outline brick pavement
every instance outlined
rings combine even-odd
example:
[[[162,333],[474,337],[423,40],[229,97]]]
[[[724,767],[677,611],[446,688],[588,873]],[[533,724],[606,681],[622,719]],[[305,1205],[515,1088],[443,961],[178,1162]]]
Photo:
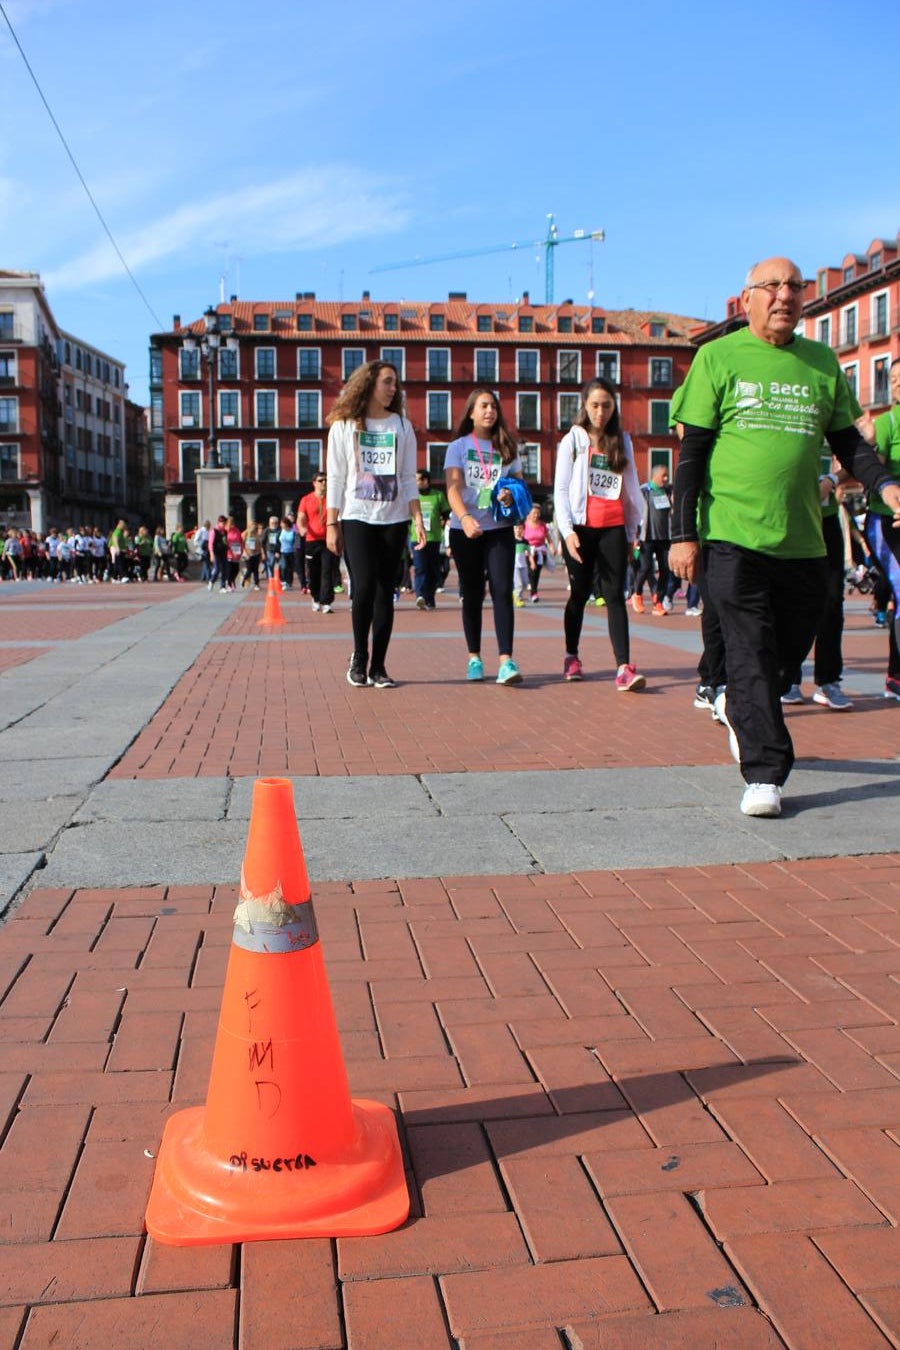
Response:
[[[699,868],[314,884],[315,904],[352,1090],[396,1107],[413,1205],[408,1225],[385,1237],[181,1249],[161,1247],[143,1233],[143,1214],[162,1127],[170,1111],[204,1100],[236,890],[232,887],[35,890],[0,930],[0,1347],[294,1347],[298,1350],[553,1350],[884,1346],[900,1344],[900,1026],[900,854]],[[433,749],[461,694],[441,668],[461,650],[456,618],[400,612],[395,665],[399,675],[408,641],[424,681],[388,695],[340,687],[347,647],[345,615],[337,639],[303,642],[317,616],[290,615],[288,641],[212,642],[151,723],[116,771],[127,776],[162,774],[161,729],[183,748],[167,751],[178,774],[248,761],[253,738],[268,773],[286,729],[315,736],[315,757],[290,772],[353,773],[363,758],[414,773],[427,750],[435,768],[465,767]],[[597,681],[566,689],[555,678],[559,641],[549,609],[520,613],[522,665],[538,674],[523,691],[467,690],[482,749],[495,738],[496,700],[513,696],[541,730],[517,749],[522,767],[561,767],[560,700],[574,715],[577,754],[596,755],[614,735],[614,763],[717,762],[722,736],[699,712],[670,727],[672,699],[689,696],[693,660],[681,650],[634,637],[640,659],[667,691],[626,701]],[[843,717],[804,707],[791,725],[822,757],[878,756],[891,706],[874,700]],[[212,660],[230,661],[230,696],[196,732],[204,707],[187,705]],[[883,651],[861,628],[853,667],[879,669]],[[255,638],[252,604],[241,604],[220,631]],[[421,619],[448,633],[430,644],[409,641]]]

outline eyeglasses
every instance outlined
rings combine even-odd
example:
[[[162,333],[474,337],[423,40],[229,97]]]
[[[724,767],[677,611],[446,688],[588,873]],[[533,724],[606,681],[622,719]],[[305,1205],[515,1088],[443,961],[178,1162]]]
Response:
[[[762,289],[774,297],[781,289],[786,288],[794,295],[801,294],[806,288],[807,282],[803,280],[788,279],[784,280],[777,280],[773,279],[750,284],[745,287],[746,290]]]
[[[325,482],[327,481],[325,477],[323,476],[318,476],[313,480],[316,482]]]

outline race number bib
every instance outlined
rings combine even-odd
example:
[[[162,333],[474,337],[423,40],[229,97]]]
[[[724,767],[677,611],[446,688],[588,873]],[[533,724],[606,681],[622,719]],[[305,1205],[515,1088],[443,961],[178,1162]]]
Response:
[[[650,494],[650,499],[652,507],[657,510],[669,510],[671,506],[670,501],[666,493],[659,493],[655,492]]]
[[[397,441],[395,433],[391,432],[380,433],[360,432],[359,440],[360,472],[380,475],[396,475]]]
[[[426,534],[430,531],[431,527],[432,515],[430,509],[422,507],[422,515],[423,527]]]
[[[602,454],[592,454],[589,459],[588,478],[588,490],[590,495],[607,500],[616,500],[620,497],[622,485],[622,475],[614,472],[609,468],[606,456]]]
[[[491,492],[501,475],[502,463],[499,451],[493,450],[487,455],[481,453],[471,446],[467,448],[465,471],[465,481],[467,487],[476,491],[478,495],[478,507],[485,508],[490,506]]]

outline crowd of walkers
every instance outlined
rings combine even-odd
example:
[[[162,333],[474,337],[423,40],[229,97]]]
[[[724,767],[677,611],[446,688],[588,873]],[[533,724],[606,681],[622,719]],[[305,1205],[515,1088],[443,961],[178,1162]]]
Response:
[[[27,529],[8,528],[0,554],[0,581],[46,580],[56,583],[89,584],[184,580],[190,557],[189,540],[181,530],[174,530],[168,537],[161,525],[153,531],[142,525],[133,534],[126,522],[120,520],[109,534],[98,527],[53,528],[43,535]]]

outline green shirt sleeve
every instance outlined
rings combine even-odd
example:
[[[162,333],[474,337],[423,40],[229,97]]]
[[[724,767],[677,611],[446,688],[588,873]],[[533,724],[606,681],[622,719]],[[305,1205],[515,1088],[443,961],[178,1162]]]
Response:
[[[685,381],[678,391],[673,403],[678,412],[677,420],[687,424],[713,430],[718,429],[720,415],[721,379],[717,374],[716,365],[709,346],[700,348],[693,360]]]

